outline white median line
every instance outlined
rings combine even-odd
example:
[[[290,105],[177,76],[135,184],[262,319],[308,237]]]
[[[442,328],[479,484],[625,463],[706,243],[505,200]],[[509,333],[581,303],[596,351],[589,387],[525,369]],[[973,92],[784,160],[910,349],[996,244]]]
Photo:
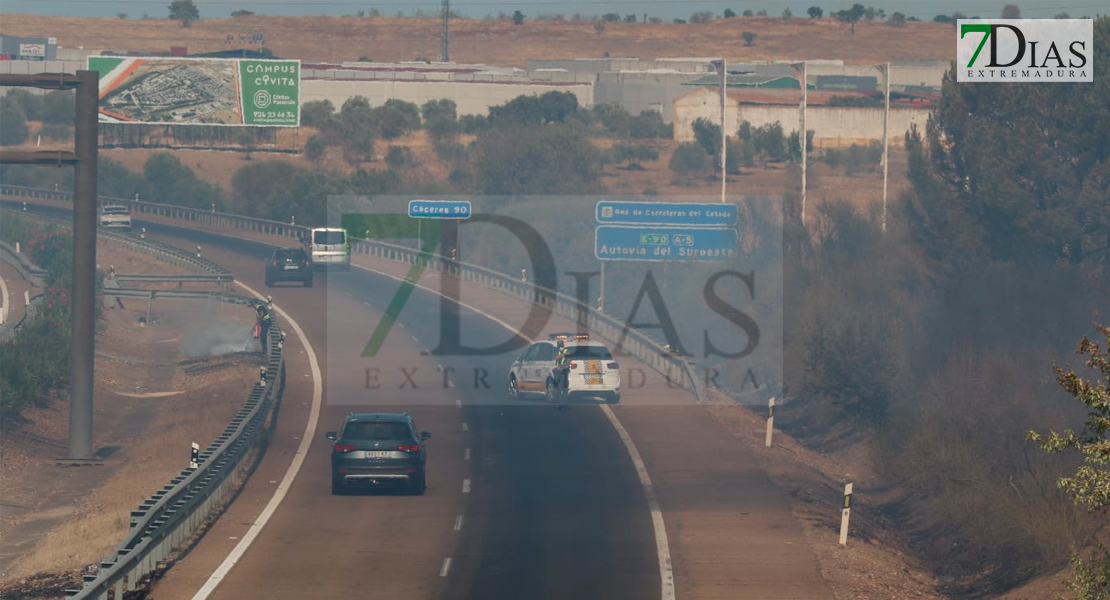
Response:
[[[464,460],[469,461],[470,459],[471,453],[470,448],[466,448],[464,452]]]
[[[445,577],[449,574],[450,566],[452,561],[451,557],[445,558],[439,574],[440,577]]]
[[[453,528],[453,531],[457,532],[461,530],[463,525],[464,517],[463,515],[457,515]]]
[[[462,404],[461,400],[456,399],[455,401],[456,407],[460,409],[462,408]]]
[[[462,493],[470,493],[471,489],[471,479],[467,478],[463,480],[462,487]]]
[[[661,510],[654,492],[654,488],[641,457],[631,438],[609,406],[601,405],[602,410],[616,430],[633,462],[646,497],[651,514],[657,552],[661,582],[661,600],[675,600],[674,578],[668,540]],[[520,334],[512,326],[502,320],[458,299],[451,299],[458,305],[479,314],[503,327],[511,332]],[[391,278],[397,281],[405,281],[402,277],[374,270],[361,265],[353,265],[360,269]],[[442,295],[437,291],[416,282],[415,286],[437,295]],[[469,449],[467,449],[467,459],[469,459]]]
[[[463,422],[462,425],[462,429],[465,433],[466,432],[469,430],[468,424],[465,422]]]
[[[192,598],[192,600],[204,600],[208,598],[241,558],[270,519],[287,494],[307,455],[319,418],[322,399],[322,378],[316,354],[299,324],[275,304],[272,308],[291,326],[304,347],[308,357],[313,378],[313,387],[312,402],[308,421],[295,455],[285,474],[270,500],[243,537]],[[261,300],[266,300],[265,296],[239,281],[234,282]]]

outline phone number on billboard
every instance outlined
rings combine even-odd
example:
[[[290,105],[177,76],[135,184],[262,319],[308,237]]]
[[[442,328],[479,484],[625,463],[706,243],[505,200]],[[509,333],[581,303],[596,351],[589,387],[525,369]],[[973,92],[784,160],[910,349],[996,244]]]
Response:
[[[254,118],[279,119],[295,119],[297,114],[293,111],[253,111]]]

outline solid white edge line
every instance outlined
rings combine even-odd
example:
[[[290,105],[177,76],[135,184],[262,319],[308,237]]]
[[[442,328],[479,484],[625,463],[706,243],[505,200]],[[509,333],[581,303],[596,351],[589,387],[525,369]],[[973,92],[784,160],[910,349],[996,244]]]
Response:
[[[672,563],[669,551],[669,545],[661,509],[655,495],[654,488],[641,457],[632,439],[609,406],[601,405],[601,409],[617,432],[632,460],[648,503],[651,514],[657,552],[661,582],[661,600],[675,600],[675,590]],[[500,325],[511,332],[520,334],[511,325],[496,317],[458,299],[451,299],[458,305],[479,314]],[[372,269],[361,265],[352,265],[363,270],[404,282],[404,278]],[[439,292],[416,282],[415,286],[440,296]]]
[[[9,294],[6,282],[1,276],[0,279],[0,301],[2,301],[2,305],[0,305],[0,324],[7,322],[9,313]]]
[[[452,557],[446,557],[441,568],[439,575],[441,577],[446,577],[449,572],[452,560]]]
[[[287,494],[305,459],[314,436],[321,410],[322,396],[322,378],[316,354],[299,324],[276,304],[273,308],[293,329],[308,355],[313,378],[313,388],[312,403],[307,424],[296,453],[283,478],[265,507],[243,537],[197,592],[192,596],[192,600],[203,600],[207,599],[241,558],[270,519]],[[235,281],[240,286],[261,300],[266,300],[265,296],[240,281]]]

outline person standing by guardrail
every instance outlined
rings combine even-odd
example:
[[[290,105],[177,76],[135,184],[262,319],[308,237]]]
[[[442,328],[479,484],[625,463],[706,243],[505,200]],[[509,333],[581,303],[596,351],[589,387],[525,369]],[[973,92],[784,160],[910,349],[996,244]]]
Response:
[[[255,306],[258,331],[263,353],[267,352],[268,333],[272,322],[272,313],[264,303],[259,302]]]

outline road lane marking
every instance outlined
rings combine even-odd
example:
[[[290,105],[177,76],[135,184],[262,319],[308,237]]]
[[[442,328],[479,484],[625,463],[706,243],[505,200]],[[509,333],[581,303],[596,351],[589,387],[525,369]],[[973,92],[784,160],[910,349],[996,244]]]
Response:
[[[471,489],[471,479],[467,478],[463,480],[462,487],[462,493],[470,493]]]
[[[648,503],[651,514],[657,552],[661,582],[661,600],[675,600],[674,578],[668,540],[660,506],[655,495],[654,488],[641,457],[632,440],[614,412],[607,405],[601,405],[601,409],[616,430],[632,460]],[[481,315],[511,332],[519,334],[517,330],[504,321],[478,308],[453,298],[452,302],[461,307]],[[397,281],[403,281],[403,278],[366,267],[362,265],[353,265],[362,270],[391,278]],[[415,286],[438,296],[440,292],[416,282]]]
[[[456,407],[460,409],[462,408],[462,404],[461,400],[456,399],[455,401]]]
[[[453,531],[457,532],[461,530],[463,525],[464,516],[460,514],[456,518],[453,528]]]
[[[470,459],[471,451],[470,453],[470,448],[466,448],[464,452],[464,460],[469,461]]]
[[[451,557],[445,558],[439,574],[440,577],[445,577],[449,574],[450,566],[452,561]]]
[[[313,391],[310,412],[303,436],[292,461],[270,500],[243,537],[192,598],[192,600],[204,600],[208,598],[245,553],[275,512],[287,494],[304,462],[316,429],[321,410],[322,396],[322,377],[317,357],[303,330],[298,323],[276,304],[272,307],[292,328],[307,352],[313,379]],[[261,300],[266,300],[265,296],[240,281],[234,282]]]

